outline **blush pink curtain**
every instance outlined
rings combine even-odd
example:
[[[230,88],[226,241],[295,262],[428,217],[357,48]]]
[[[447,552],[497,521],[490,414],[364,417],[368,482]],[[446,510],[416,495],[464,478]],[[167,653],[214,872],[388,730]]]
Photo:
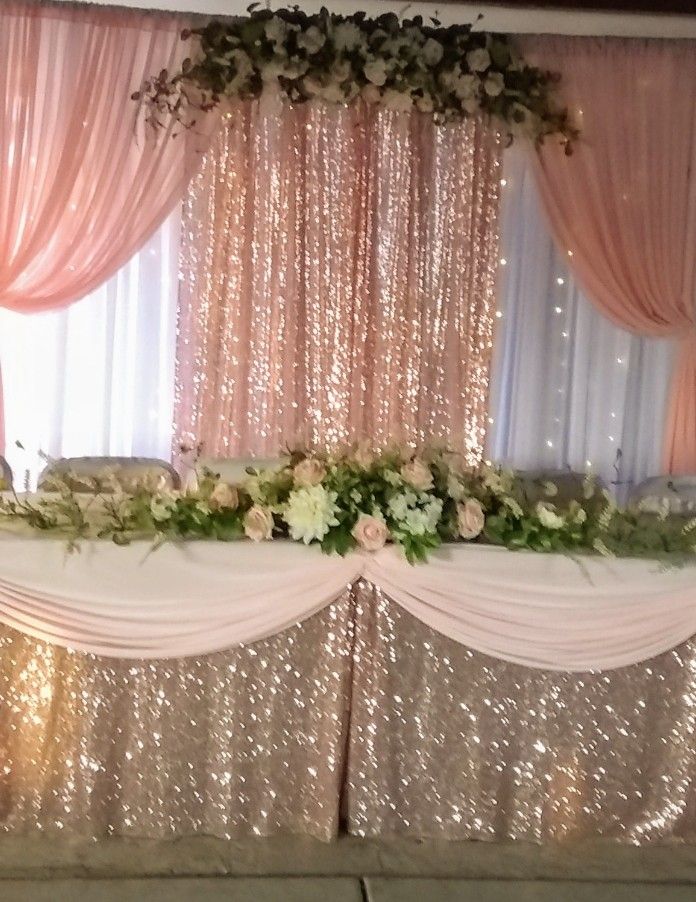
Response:
[[[29,314],[67,305],[89,293],[119,269],[158,227],[181,198],[205,143],[205,135],[188,133],[173,140],[168,129],[156,134],[146,127],[131,96],[145,78],[177,63],[186,52],[179,35],[183,24],[174,16],[48,4],[3,2],[0,6],[0,287],[0,306]]]
[[[561,90],[582,131],[573,156],[565,157],[559,147],[545,146],[537,168],[541,192],[557,241],[569,253],[569,264],[593,301],[616,324],[640,335],[673,337],[683,343],[675,373],[665,435],[665,468],[671,473],[696,473],[696,41],[674,41],[545,37],[525,39],[524,52],[543,66],[562,73]]]
[[[181,57],[180,22],[171,16],[28,4],[3,3],[0,9],[0,97],[0,306],[29,313],[61,306],[83,297],[127,261],[164,219],[182,195],[195,159],[190,143],[136,125],[136,104],[129,98],[146,77]]]
[[[275,455],[288,441],[322,445],[365,437],[380,443],[392,438],[415,441],[437,437],[463,450],[473,465],[482,456],[487,422],[487,396],[498,251],[497,221],[501,148],[494,132],[474,120],[440,128],[426,115],[312,103],[292,108],[268,91],[259,102],[241,104],[227,129],[221,129],[187,196],[183,234],[176,409],[177,440],[183,444],[204,441],[206,455]]]

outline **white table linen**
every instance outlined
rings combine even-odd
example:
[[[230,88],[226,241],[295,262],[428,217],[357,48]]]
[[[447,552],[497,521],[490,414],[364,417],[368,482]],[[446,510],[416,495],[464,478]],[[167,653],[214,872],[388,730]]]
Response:
[[[79,553],[68,554],[62,540],[5,534],[0,537],[0,622],[43,640],[83,651],[115,657],[160,658],[206,654],[273,635],[319,611],[360,578],[368,580],[428,626],[480,652],[531,667],[567,671],[610,669],[639,662],[676,646],[696,633],[696,568],[668,569],[653,561],[569,557],[520,552],[478,545],[454,545],[441,548],[426,565],[409,566],[399,550],[390,546],[375,554],[353,553],[344,558],[323,555],[318,548],[280,541],[259,544],[198,542],[165,545],[153,552],[148,542],[136,542],[124,548],[105,542],[84,542]]]

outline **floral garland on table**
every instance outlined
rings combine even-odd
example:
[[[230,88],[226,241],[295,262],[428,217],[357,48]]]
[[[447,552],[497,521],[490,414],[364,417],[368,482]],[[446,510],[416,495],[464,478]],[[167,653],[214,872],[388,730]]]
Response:
[[[172,75],[165,68],[132,97],[147,102],[150,123],[161,127],[172,117],[188,127],[195,123],[195,110],[208,111],[218,106],[224,98],[256,98],[268,84],[276,84],[293,104],[317,98],[333,103],[348,104],[359,98],[399,111],[418,110],[433,115],[438,123],[483,114],[511,139],[523,135],[540,144],[547,135],[558,135],[570,154],[572,140],[577,134],[564,110],[554,102],[553,91],[559,77],[521,61],[507,35],[474,31],[470,24],[444,27],[434,18],[431,26],[424,25],[421,17],[401,20],[391,12],[370,20],[363,12],[344,17],[324,10],[311,16],[298,9],[254,10],[255,4],[248,8],[249,16],[224,22],[218,21],[182,33],[183,39],[196,38],[199,51]]]
[[[592,477],[586,479],[582,499],[556,504],[557,487],[552,481],[538,484],[544,500],[530,499],[527,483],[512,472],[487,466],[476,473],[466,468],[460,455],[441,450],[390,449],[379,453],[361,445],[345,453],[327,454],[292,453],[278,469],[248,470],[244,481],[230,485],[208,470],[201,472],[195,487],[179,492],[164,490],[155,478],[143,478],[127,491],[117,471],[107,471],[95,479],[69,474],[53,479],[52,494],[34,500],[17,496],[0,499],[0,521],[24,523],[34,530],[66,535],[73,548],[81,538],[106,538],[123,545],[137,538],[151,537],[156,545],[169,540],[210,539],[226,541],[244,538],[259,542],[283,537],[306,544],[320,544],[323,552],[344,554],[355,548],[376,552],[388,542],[399,544],[410,562],[425,561],[430,551],[445,542],[479,542],[542,552],[583,552],[664,559],[693,557],[696,552],[696,520],[668,514],[667,508],[620,510],[608,492],[600,490]],[[90,485],[91,496],[74,492],[75,481]]]

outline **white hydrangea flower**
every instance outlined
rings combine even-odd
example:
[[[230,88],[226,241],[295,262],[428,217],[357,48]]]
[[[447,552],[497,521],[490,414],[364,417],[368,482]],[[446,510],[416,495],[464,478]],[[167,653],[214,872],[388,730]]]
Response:
[[[458,99],[465,101],[470,100],[478,95],[480,84],[480,79],[473,75],[468,74],[459,76],[454,82],[453,86],[453,90]]]
[[[472,72],[481,72],[486,70],[491,64],[491,60],[489,52],[484,48],[478,48],[468,52],[466,58],[468,66]]]
[[[444,48],[440,42],[432,38],[428,38],[423,46],[421,51],[423,59],[427,65],[431,67],[437,65],[442,59],[444,52]]]
[[[429,113],[433,111],[434,107],[434,102],[431,95],[426,93],[423,96],[417,97],[415,102],[417,109],[421,112]]]
[[[307,30],[297,35],[297,46],[305,50],[308,55],[316,54],[324,45],[326,38],[324,34],[318,27],[311,25]]]
[[[334,44],[337,50],[350,52],[362,46],[365,42],[364,36],[360,28],[354,22],[340,22],[333,30],[333,38]]]
[[[284,512],[284,518],[288,526],[291,538],[308,544],[314,540],[322,540],[332,526],[338,525],[336,514],[338,510],[336,505],[337,493],[326,490],[321,484],[309,487],[301,488],[290,493]]]
[[[363,68],[364,75],[371,83],[380,87],[386,83],[388,73],[386,61],[381,58],[375,58],[366,62]]]

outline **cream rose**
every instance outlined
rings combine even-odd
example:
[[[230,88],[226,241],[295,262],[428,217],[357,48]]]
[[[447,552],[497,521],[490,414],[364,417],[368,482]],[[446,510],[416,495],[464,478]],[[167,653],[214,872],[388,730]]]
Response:
[[[470,540],[476,538],[483,530],[485,523],[485,515],[481,505],[477,500],[469,498],[466,502],[457,504],[457,521],[459,534],[463,539]]]
[[[253,505],[246,513],[244,517],[243,523],[245,535],[254,542],[259,542],[271,539],[274,522],[271,511],[258,505]]]
[[[362,549],[369,551],[376,551],[382,548],[385,544],[389,535],[388,529],[386,525],[381,519],[365,514],[361,514],[352,531],[352,535]]]
[[[417,491],[426,491],[432,488],[434,484],[433,477],[430,468],[421,459],[416,457],[402,467],[400,472],[403,479]]]
[[[314,458],[306,458],[296,465],[293,470],[293,477],[296,485],[308,487],[320,484],[326,475],[326,468],[320,461]]]
[[[233,486],[224,482],[218,482],[210,496],[209,501],[210,507],[215,510],[226,508],[237,508],[239,500],[237,489]]]

